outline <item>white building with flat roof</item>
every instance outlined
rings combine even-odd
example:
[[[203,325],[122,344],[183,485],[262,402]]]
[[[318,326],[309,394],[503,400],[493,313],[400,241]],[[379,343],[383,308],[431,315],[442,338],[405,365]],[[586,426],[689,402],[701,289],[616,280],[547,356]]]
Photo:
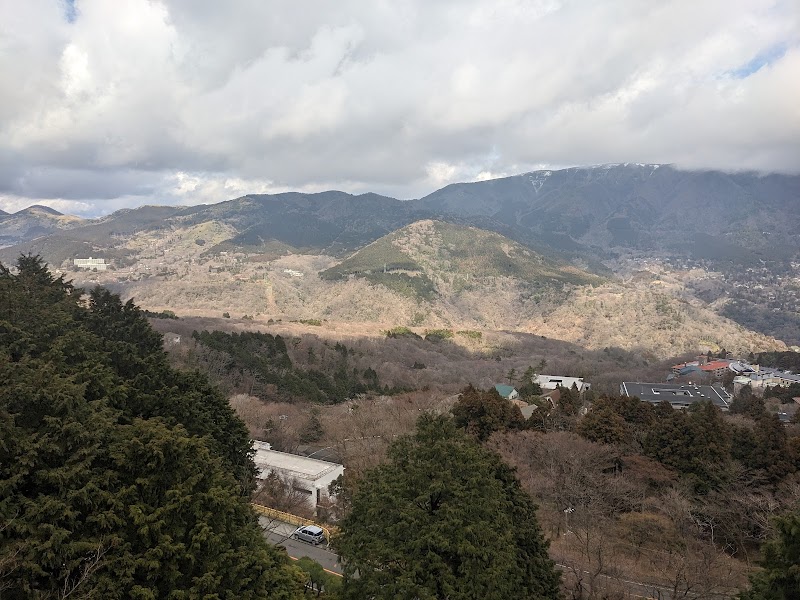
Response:
[[[109,265],[108,265],[103,258],[93,258],[78,258],[74,259],[74,266],[78,268],[95,269],[99,271],[106,271]]]
[[[575,385],[581,394],[590,389],[591,384],[586,382],[582,378],[562,376],[544,375],[537,375],[533,382],[539,385],[542,390],[552,390],[558,387],[569,388]]]
[[[345,471],[343,465],[331,462],[273,450],[267,442],[253,441],[253,447],[255,451],[254,461],[258,471],[258,477],[265,480],[271,471],[292,482],[293,488],[307,494],[310,506],[316,507],[324,497],[328,497],[328,486]]]

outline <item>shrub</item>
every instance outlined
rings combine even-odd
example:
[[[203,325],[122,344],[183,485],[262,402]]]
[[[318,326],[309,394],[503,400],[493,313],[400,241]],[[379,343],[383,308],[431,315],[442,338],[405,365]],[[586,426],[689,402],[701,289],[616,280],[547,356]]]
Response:
[[[482,334],[480,331],[470,330],[460,330],[455,332],[457,333],[455,334],[465,337],[469,339],[478,340],[482,338]]]
[[[393,338],[404,338],[402,337],[422,339],[420,336],[407,327],[403,326],[397,326],[393,328],[384,332],[386,337]]]
[[[427,341],[437,342],[452,338],[454,335],[452,330],[444,329],[436,329],[434,330],[426,330],[424,338]]]

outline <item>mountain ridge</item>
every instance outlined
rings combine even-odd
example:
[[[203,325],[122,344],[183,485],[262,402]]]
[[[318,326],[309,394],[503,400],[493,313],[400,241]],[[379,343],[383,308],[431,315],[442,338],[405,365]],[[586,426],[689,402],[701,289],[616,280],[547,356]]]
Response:
[[[340,191],[309,193],[251,194],[214,204],[185,207],[144,207],[122,210],[100,219],[83,222],[86,232],[69,234],[85,241],[100,242],[103,233],[128,233],[137,229],[171,227],[217,219],[237,229],[227,246],[256,248],[272,240],[293,248],[344,256],[392,231],[421,219],[438,219],[495,231],[544,253],[592,260],[612,258],[621,252],[659,252],[700,259],[708,248],[716,248],[718,254],[734,247],[734,259],[752,262],[771,257],[790,258],[792,248],[800,248],[800,211],[795,210],[800,197],[800,176],[679,170],[667,165],[631,164],[535,171],[487,181],[451,184],[416,200],[400,200],[369,192],[355,195]],[[24,243],[53,231],[34,230],[33,235],[16,234],[14,242]],[[5,217],[0,224],[0,235],[4,235],[10,221]],[[121,223],[121,231],[114,231],[109,223]],[[155,210],[157,218],[147,218]]]
[[[677,170],[669,166],[640,164],[536,171],[482,182],[452,184],[419,199],[404,201],[372,193],[358,194],[336,191],[312,193],[252,194],[214,204],[184,207],[150,206],[121,210],[100,219],[61,224],[50,232],[34,229],[35,239],[0,250],[0,260],[10,264],[22,251],[40,254],[54,266],[71,270],[74,257],[108,258],[114,268],[130,269],[118,285],[145,292],[153,303],[160,300],[142,281],[158,272],[162,292],[176,270],[198,279],[191,293],[206,298],[208,288],[229,296],[221,281],[214,283],[191,266],[204,263],[209,270],[239,272],[238,277],[262,277],[241,262],[265,265],[266,273],[280,263],[289,271],[322,273],[333,288],[286,286],[282,279],[270,277],[267,307],[289,316],[307,319],[330,317],[447,325],[466,319],[474,327],[538,330],[538,322],[568,301],[550,286],[546,295],[530,288],[534,273],[496,249],[518,244],[546,260],[612,282],[611,267],[626,273],[647,261],[701,261],[711,269],[720,264],[740,269],[774,263],[779,274],[784,261],[800,260],[800,177]],[[442,223],[445,228],[473,228],[472,243],[492,235],[508,237],[485,250],[501,268],[489,276],[472,277],[481,285],[466,286],[462,274],[443,263],[457,263],[455,254],[469,254],[469,246],[426,266],[418,249],[408,254],[396,245],[385,246],[395,257],[373,258],[366,278],[346,261],[369,255],[371,244],[419,222]],[[679,321],[649,309],[643,315],[673,332]],[[254,290],[240,306],[245,313],[266,311]],[[309,298],[308,294],[340,293],[340,299],[328,304]],[[715,311],[725,312],[724,297],[702,283],[712,296]],[[351,297],[355,289],[382,305],[370,308]],[[487,261],[474,260],[461,271],[488,269]],[[583,342],[595,344],[605,327],[590,325],[595,334]],[[611,294],[606,304],[631,293],[625,286]],[[677,281],[675,298],[695,296]],[[617,310],[637,314],[637,306],[622,302]],[[651,293],[641,300],[654,306],[664,303]],[[0,234],[6,234],[9,216],[0,220]],[[586,275],[580,275],[578,290],[587,287]],[[532,298],[544,303],[538,307],[527,304]],[[579,331],[570,331],[572,338],[583,339]],[[484,300],[493,297],[501,310]],[[172,310],[182,304],[161,303]],[[239,278],[230,285],[246,285]],[[732,327],[725,339],[735,337]],[[290,257],[309,257],[298,262]],[[354,301],[359,308],[345,307]],[[29,230],[14,233],[23,237]]]

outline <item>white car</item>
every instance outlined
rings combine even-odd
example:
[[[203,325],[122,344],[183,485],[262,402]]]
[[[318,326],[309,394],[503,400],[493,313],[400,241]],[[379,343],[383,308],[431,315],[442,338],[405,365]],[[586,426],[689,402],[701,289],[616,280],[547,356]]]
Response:
[[[308,542],[314,545],[317,545],[325,541],[324,531],[319,527],[311,525],[299,527],[292,535],[293,538]]]

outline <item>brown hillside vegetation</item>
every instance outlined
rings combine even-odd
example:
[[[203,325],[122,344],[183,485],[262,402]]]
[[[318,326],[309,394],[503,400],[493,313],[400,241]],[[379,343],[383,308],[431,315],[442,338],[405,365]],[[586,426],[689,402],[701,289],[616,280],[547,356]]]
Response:
[[[383,273],[383,261],[375,279],[352,275],[325,280],[316,274],[329,272],[337,263],[333,257],[295,254],[280,257],[239,253],[205,254],[206,247],[230,233],[223,225],[211,223],[127,242],[129,251],[139,257],[132,267],[99,273],[68,272],[78,285],[103,284],[152,311],[171,310],[183,316],[241,317],[245,315],[264,325],[268,321],[316,320],[335,331],[371,331],[399,326],[483,331],[514,330],[569,341],[591,349],[614,347],[645,352],[660,357],[724,347],[736,353],[786,349],[782,343],[747,330],[713,312],[695,298],[677,278],[664,284],[637,278],[627,282],[599,280],[572,267],[557,267],[519,245],[496,234],[487,234],[484,242],[496,251],[494,259],[447,250],[467,244],[468,228],[438,229],[428,221],[407,227],[395,240],[416,270]],[[420,288],[415,282],[423,274],[428,282]]]
[[[206,361],[204,350],[190,337],[194,330],[217,330],[233,332],[260,331],[285,338],[290,359],[300,368],[325,368],[336,360],[335,343],[342,343],[353,351],[349,358],[351,366],[361,371],[370,367],[377,372],[381,384],[417,389],[428,388],[454,394],[469,382],[480,388],[488,388],[500,383],[521,384],[523,373],[531,366],[537,371],[587,378],[599,392],[617,393],[621,381],[631,379],[661,381],[677,359],[659,360],[647,353],[608,348],[593,351],[549,337],[516,332],[455,330],[451,338],[440,341],[424,340],[425,328],[414,328],[420,337],[387,337],[386,332],[370,324],[358,326],[323,322],[319,327],[282,321],[269,324],[249,320],[194,317],[177,319],[152,319],[153,327],[162,333],[171,332],[181,334],[181,343],[167,347],[176,364],[190,368],[201,365],[230,393],[250,393],[246,383],[237,387],[225,379],[222,369],[224,365]],[[513,369],[515,381],[509,381],[508,376]]]
[[[742,353],[786,349],[781,342],[747,330],[715,313],[692,294],[679,276],[636,276],[626,281],[603,279],[569,264],[552,261],[509,239],[492,232],[428,220],[416,222],[374,242],[342,262],[325,255],[209,251],[234,233],[229,225],[214,220],[170,229],[151,229],[131,235],[119,235],[112,255],[126,257],[106,272],[75,271],[70,259],[59,265],[78,286],[104,285],[152,311],[170,310],[182,316],[252,317],[254,322],[315,320],[334,331],[367,332],[399,326],[492,332],[506,330],[530,333],[571,342],[590,349],[617,347],[661,358],[688,352],[725,349]]]
[[[551,540],[551,556],[565,567],[565,584],[574,591],[583,590],[579,597],[598,598],[622,598],[626,580],[642,581],[662,586],[673,597],[729,598],[745,584],[749,565],[726,554],[723,547],[710,539],[694,498],[681,484],[674,472],[649,459],[639,456],[626,458],[623,470],[617,474],[614,469],[620,460],[620,449],[587,441],[572,433],[564,432],[547,433],[522,432],[498,435],[488,444],[516,469],[524,488],[537,500],[539,521]]]

